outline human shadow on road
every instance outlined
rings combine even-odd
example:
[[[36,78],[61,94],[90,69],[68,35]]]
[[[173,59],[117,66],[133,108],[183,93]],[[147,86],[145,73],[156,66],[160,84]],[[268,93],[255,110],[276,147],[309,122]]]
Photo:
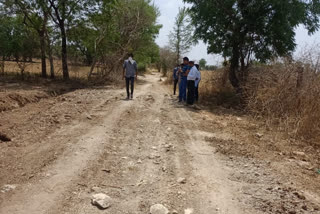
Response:
[[[227,115],[240,117],[244,115],[245,113],[236,109],[230,108],[226,108],[220,105],[215,104],[201,101],[197,102],[193,105],[187,105],[184,101],[183,103],[179,103],[177,98],[171,96],[170,98],[169,96],[170,104],[171,106],[177,109],[184,109],[187,111],[193,112],[195,113],[199,113],[202,111],[206,111],[212,113],[216,115],[223,115],[227,116]]]

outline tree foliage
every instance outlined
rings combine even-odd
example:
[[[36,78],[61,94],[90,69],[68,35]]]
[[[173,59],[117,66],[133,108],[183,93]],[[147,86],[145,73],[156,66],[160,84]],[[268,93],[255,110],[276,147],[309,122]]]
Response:
[[[166,46],[167,47],[160,48],[160,59],[157,65],[159,72],[162,71],[164,76],[168,76],[167,75],[168,70],[174,68],[176,64],[177,63],[175,58],[176,54],[176,53],[172,51],[170,47]]]
[[[6,21],[6,25],[0,25],[1,28],[20,28],[25,30],[34,34],[32,41],[36,40],[37,44],[30,49],[36,49],[37,53],[36,57],[41,57],[43,66],[43,77],[46,77],[45,64],[47,57],[52,63],[52,55],[62,60],[62,69],[64,79],[69,79],[69,74],[68,63],[82,63],[86,65],[91,65],[92,72],[97,63],[102,67],[105,74],[116,71],[123,60],[129,52],[133,52],[139,62],[140,68],[145,68],[148,64],[157,62],[159,59],[159,48],[154,41],[159,32],[161,25],[157,25],[157,19],[159,15],[158,9],[152,4],[150,0],[79,0],[75,1],[67,0],[4,0],[0,2],[0,18]],[[8,41],[8,37],[3,30],[0,34],[0,46],[3,47],[0,51],[0,56],[5,58],[12,54],[7,51]],[[15,39],[22,43],[30,44],[28,38],[19,36]],[[16,36],[15,33],[9,36]],[[14,24],[11,20],[15,20]]]
[[[200,59],[199,63],[200,69],[205,69],[207,64],[207,61],[206,60],[202,58],[203,59]]]
[[[0,26],[0,54],[2,57],[2,72],[4,72],[4,60],[13,60],[17,62],[21,70],[21,74],[24,75],[24,63],[27,61],[32,61],[32,58],[38,55],[38,51],[39,45],[38,40],[36,40],[36,32],[33,30],[26,27],[25,25],[21,24],[23,17],[19,16],[14,17],[2,16],[0,18],[1,25]]]
[[[175,20],[173,29],[170,33],[169,38],[169,43],[171,50],[175,52],[176,54],[176,59],[177,63],[181,60],[181,55],[189,52],[194,41],[193,34],[193,28],[190,22],[190,18],[189,17],[187,8],[184,7],[179,9],[179,12]]]
[[[206,0],[186,0],[184,1],[192,4],[190,10],[192,22],[196,29],[195,34],[196,37],[205,41],[208,45],[208,52],[222,55],[230,59],[230,72],[229,79],[234,87],[239,88],[242,81],[245,80],[247,68],[252,59],[265,62],[274,57],[281,56],[291,55],[296,46],[295,39],[295,28],[302,23],[311,34],[319,29],[320,0],[283,0],[279,1],[275,0],[263,0],[259,1],[253,0],[214,0],[210,1]]]

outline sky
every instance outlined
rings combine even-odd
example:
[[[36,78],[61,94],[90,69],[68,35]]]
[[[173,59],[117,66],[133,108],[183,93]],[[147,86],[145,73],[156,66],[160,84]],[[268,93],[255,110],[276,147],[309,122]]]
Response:
[[[170,32],[173,28],[174,21],[176,16],[178,12],[178,8],[184,6],[183,0],[154,0],[155,5],[159,8],[161,15],[158,19],[158,23],[163,25],[162,29],[160,30],[160,34],[156,41],[159,46],[162,47],[168,45],[168,36]],[[199,42],[199,44],[192,48],[190,52],[186,55],[192,60],[198,61],[202,58],[207,60],[208,64],[213,65],[220,65],[222,60],[220,56],[216,55],[207,55],[207,46],[203,42]],[[317,40],[320,41],[320,31],[310,37],[306,30],[301,26],[296,29],[296,43],[298,44],[296,52],[297,53],[307,45],[308,46],[315,44]]]

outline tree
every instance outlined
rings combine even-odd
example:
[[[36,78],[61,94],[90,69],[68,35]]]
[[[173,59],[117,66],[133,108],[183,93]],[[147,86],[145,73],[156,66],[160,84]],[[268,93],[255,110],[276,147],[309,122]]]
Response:
[[[176,63],[175,58],[176,53],[171,50],[171,48],[167,47],[162,47],[164,48],[160,48],[160,61],[158,63],[158,69],[161,70],[162,70],[164,76],[168,76],[167,75],[168,70],[174,67]]]
[[[12,0],[7,0],[7,7],[11,5],[15,6],[13,10],[16,10],[16,13],[19,14],[23,15],[24,18],[23,23],[27,26],[33,28],[38,34],[40,42],[41,59],[41,63],[42,77],[46,78],[47,77],[46,66],[46,44],[47,24],[49,17],[50,9],[52,9],[48,6],[47,1],[41,0],[18,0],[10,1]]]
[[[115,5],[110,5],[110,3],[101,5],[99,13],[92,14],[89,20],[93,27],[92,30],[91,37],[87,37],[87,42],[83,43],[89,49],[93,50],[94,59],[92,62],[91,71],[89,75],[89,79],[94,68],[96,61],[103,65],[104,74],[107,74],[118,69],[129,52],[133,52],[139,63],[139,67],[145,68],[147,64],[149,64],[155,61],[159,58],[159,54],[158,47],[155,43],[155,39],[159,32],[161,26],[156,23],[157,18],[159,14],[158,10],[152,5],[151,5],[149,0],[118,0]],[[105,2],[110,2],[110,0],[105,0]]]
[[[206,67],[207,61],[205,59],[201,59],[199,62],[200,69],[205,69]]]
[[[61,42],[61,53],[62,63],[63,77],[65,80],[69,79],[68,61],[67,50],[67,27],[70,28],[75,21],[82,18],[86,18],[87,13],[89,13],[96,7],[90,7],[91,1],[85,0],[48,0],[49,4],[52,9],[50,14],[53,20],[60,30]],[[82,14],[84,11],[86,8],[87,12]]]
[[[43,77],[46,75],[45,64],[47,55],[50,61],[51,72],[51,77],[54,77],[53,55],[61,59],[64,80],[69,78],[68,63],[68,58],[79,64],[91,65],[91,74],[97,62],[102,69],[101,73],[105,75],[118,71],[124,59],[129,52],[134,52],[136,58],[139,62],[140,68],[146,68],[148,64],[155,63],[159,60],[159,46],[154,42],[162,26],[157,24],[158,10],[149,0],[47,0],[4,0],[0,2],[0,56],[2,57],[1,70],[4,74],[4,61],[10,59],[14,59],[18,62],[25,62],[27,58],[30,59],[34,56],[42,58]]]
[[[252,59],[266,62],[274,57],[291,55],[296,46],[295,41],[295,30],[298,25],[302,24],[306,27],[310,34],[316,32],[319,28],[320,1],[316,0],[311,1],[303,0],[280,0],[282,1],[268,0],[259,1],[253,0],[214,0],[210,1],[204,0],[183,0],[192,4],[190,11],[193,25],[195,26],[195,36],[199,39],[204,40],[208,45],[208,53],[222,54],[225,57],[229,58],[230,63],[229,78],[231,83],[235,88],[240,89],[242,83],[244,83],[247,75],[248,67]]]
[[[181,60],[181,55],[189,52],[192,44],[194,40],[193,39],[193,29],[188,16],[187,10],[185,7],[179,9],[179,12],[175,20],[173,31],[170,32],[169,39],[169,43],[171,50],[175,52],[176,54],[176,61],[179,65],[180,58]]]
[[[23,23],[23,17],[19,16],[11,17],[6,16],[2,16],[0,19],[0,53],[2,56],[2,72],[4,72],[4,60],[14,60],[17,64],[20,70],[22,78],[24,77],[24,73],[26,66],[26,61],[32,61],[32,59],[38,50],[39,49],[38,40],[36,40],[36,32],[31,29],[26,27]]]

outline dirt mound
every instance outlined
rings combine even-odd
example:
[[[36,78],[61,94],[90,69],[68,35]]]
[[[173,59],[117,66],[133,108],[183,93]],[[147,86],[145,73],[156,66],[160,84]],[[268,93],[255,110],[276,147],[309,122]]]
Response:
[[[21,91],[22,92],[0,92],[0,112],[14,109],[20,107],[22,107],[29,103],[34,103],[44,98],[48,98],[50,96],[48,93],[40,91],[29,91],[25,92]]]

